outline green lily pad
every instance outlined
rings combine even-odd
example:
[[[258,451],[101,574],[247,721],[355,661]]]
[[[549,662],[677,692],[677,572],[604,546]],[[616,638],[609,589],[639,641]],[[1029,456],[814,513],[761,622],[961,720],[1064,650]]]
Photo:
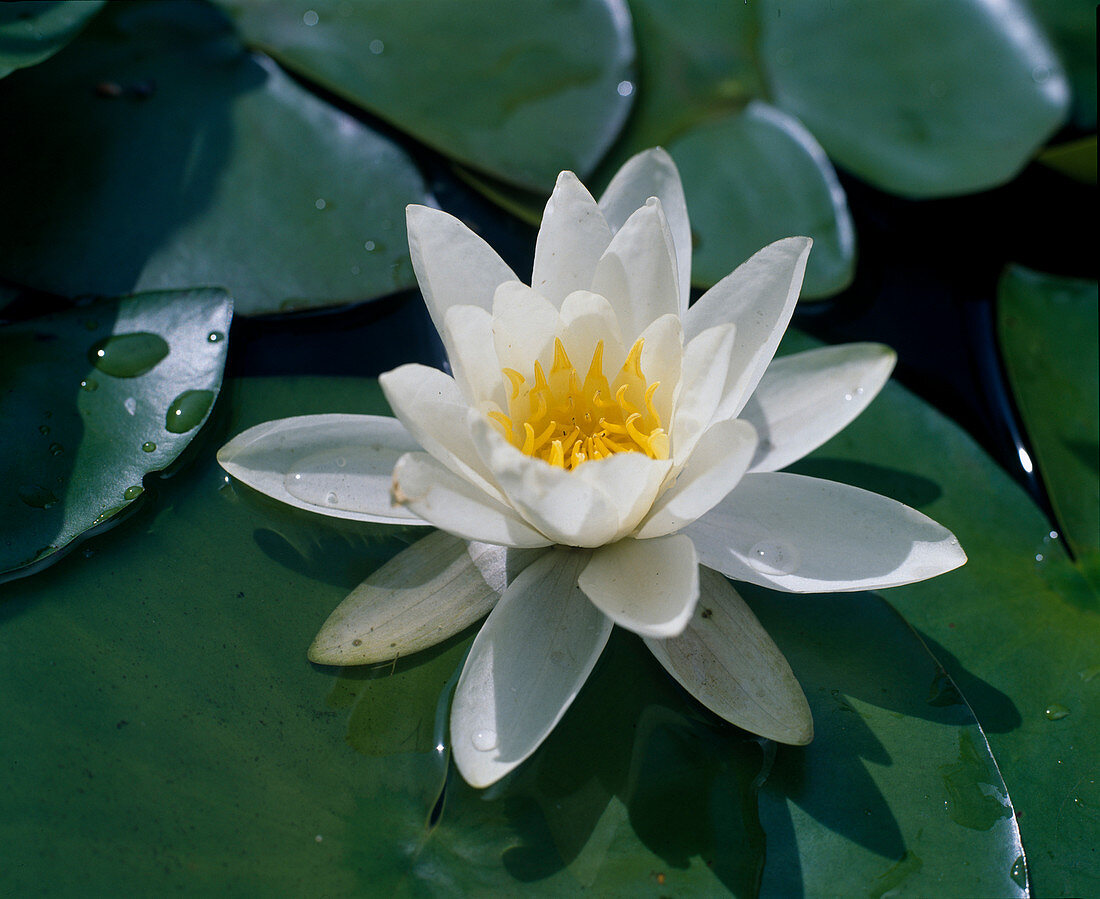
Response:
[[[999,286],[998,323],[1002,350],[1012,389],[1036,458],[1034,462],[1051,498],[1058,525],[1086,578],[1100,591],[1100,410],[1100,393],[1098,389],[1097,282],[1043,275],[1018,266],[1007,269]]]
[[[953,195],[990,188],[1012,178],[1065,119],[1070,89],[1062,65],[1024,3],[991,4],[982,0],[899,0],[889,3],[861,0],[825,4],[812,0],[767,0],[760,10],[760,53],[773,103],[803,121],[838,165],[887,191],[917,197]]]
[[[908,503],[952,529],[970,558],[965,567],[930,581],[893,589],[883,594],[923,636],[966,697],[988,739],[1017,810],[1034,895],[1090,895],[1099,889],[1097,857],[1100,832],[1096,787],[1100,758],[1093,735],[1100,705],[1100,600],[1056,539],[1050,538],[1051,525],[1018,485],[957,426],[892,382],[856,421],[793,470],[855,484]],[[789,332],[785,345],[790,350],[808,347],[808,339]]]
[[[143,476],[164,469],[178,458],[206,419],[218,393],[225,363],[232,301],[219,289],[150,294],[89,304],[78,309],[0,328],[0,417],[7,433],[0,449],[0,470],[7,488],[0,500],[0,578],[50,558],[83,534],[130,506],[143,492]]]
[[[476,169],[526,188],[549,191],[560,169],[570,169],[584,175],[596,165],[618,133],[630,107],[634,48],[629,16],[621,0],[575,0],[569,3],[516,4],[510,0],[434,0],[412,3],[365,0],[353,3],[327,0],[222,0],[221,5],[233,15],[245,39],[291,68],[379,116],[437,150]]]
[[[373,670],[311,667],[304,654],[317,628],[350,588],[420,532],[345,522],[278,506],[227,482],[212,456],[224,438],[270,417],[326,411],[385,412],[377,382],[357,379],[271,379],[228,382],[216,421],[195,442],[196,462],[171,480],[149,485],[151,510],[33,579],[5,586],[0,603],[0,757],[16,775],[0,801],[0,839],[19,848],[19,863],[0,872],[3,888],[22,893],[48,882],[54,892],[326,893],[559,894],[589,887],[595,894],[752,894],[762,877],[767,893],[788,895],[795,858],[807,885],[826,882],[842,892],[867,889],[863,877],[896,878],[899,864],[912,891],[928,893],[945,883],[963,893],[1019,895],[1003,860],[1020,855],[1011,809],[980,732],[954,686],[904,623],[873,595],[824,598],[749,596],[758,613],[769,619],[815,707],[819,740],[804,749],[775,748],[713,718],[679,688],[634,636],[618,632],[574,706],[535,757],[499,785],[481,793],[466,786],[447,763],[448,693],[472,636],[469,632],[433,650]]]
[[[227,287],[236,299],[238,313],[251,314],[371,299],[414,284],[404,231],[404,206],[427,199],[423,180],[409,158],[391,142],[302,89],[268,60],[247,54],[224,17],[209,5],[167,2],[111,4],[74,43],[46,63],[14,74],[0,83],[0,97],[10,138],[0,143],[0,169],[10,173],[0,223],[0,274],[16,282],[63,295],[110,294],[207,284]]]
[[[103,5],[104,0],[88,0],[82,3],[75,0],[61,0],[61,2],[9,2],[0,6],[0,79],[17,69],[34,65],[50,57],[76,36],[89,20]]]
[[[851,283],[855,264],[855,233],[843,190],[823,151],[807,130],[797,121],[779,109],[754,101],[743,112],[701,123],[666,145],[681,171],[696,244],[693,257],[693,281],[702,285],[714,284],[766,244],[793,234],[811,236],[814,241],[801,296],[810,299],[833,295]]]

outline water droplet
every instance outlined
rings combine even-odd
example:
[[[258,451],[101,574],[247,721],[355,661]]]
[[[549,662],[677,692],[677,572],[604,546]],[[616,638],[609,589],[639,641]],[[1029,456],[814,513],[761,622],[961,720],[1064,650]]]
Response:
[[[482,752],[488,752],[497,747],[498,738],[497,733],[491,729],[484,729],[474,733],[471,741],[475,749]]]
[[[209,390],[188,390],[178,395],[172,402],[167,411],[165,427],[169,432],[179,434],[185,433],[196,427],[202,420],[207,413],[214,400],[214,393]]]
[[[1070,713],[1070,709],[1059,703],[1053,703],[1045,709],[1045,715],[1047,719],[1053,721],[1060,720],[1067,717]]]
[[[345,457],[339,456],[334,460],[338,468],[342,468],[346,467],[347,461]]]
[[[98,382],[92,378],[87,378],[80,381],[80,388],[88,392],[92,392],[98,389]]]
[[[312,454],[302,459],[285,477],[284,484],[290,494],[311,505],[352,511],[373,496],[378,502],[389,503],[390,478],[378,478],[376,472],[385,450],[381,447],[364,446],[355,448],[335,446],[331,449]]]
[[[19,489],[18,494],[21,501],[29,507],[40,509],[49,509],[60,501],[53,492],[46,488],[36,485],[29,485]]]
[[[791,545],[777,541],[765,540],[755,544],[749,551],[749,564],[759,572],[770,575],[777,575],[788,574],[796,567],[798,560],[796,552]]]
[[[1055,530],[1050,530],[1048,536],[1050,540],[1058,539],[1059,533]]]
[[[50,454],[54,456],[61,456],[64,452],[64,448],[62,444],[55,442],[50,445],[49,450]]]
[[[1044,559],[1044,555],[1041,553],[1037,553],[1035,556],[1035,561],[1038,562],[1042,562]]]
[[[1031,76],[1035,82],[1041,84],[1045,82],[1050,78],[1051,74],[1050,68],[1044,65],[1037,65],[1032,69]]]
[[[371,240],[366,240],[363,245],[365,250],[369,252],[374,251],[376,246],[375,242]]]
[[[1014,861],[1010,870],[1010,877],[1020,889],[1026,889],[1027,883],[1027,870],[1025,856],[1019,855]]]
[[[324,198],[316,198],[314,206],[315,205],[316,209],[321,210],[325,209],[327,204]]]
[[[47,425],[40,425],[38,431],[43,435],[48,435],[50,432],[50,427]]]
[[[158,335],[147,332],[134,333],[111,336],[94,344],[87,355],[95,367],[107,374],[116,377],[135,377],[149,371],[169,354],[169,346],[165,340]]]
[[[132,416],[136,414],[137,404],[136,398],[132,397],[125,398],[123,405],[128,414]]]
[[[368,48],[371,53],[375,55],[379,55],[383,53],[385,48],[384,42],[379,39],[374,39],[369,43]]]
[[[853,398],[853,394],[851,393],[845,393],[844,395],[844,399],[846,402],[850,402]]]
[[[865,389],[861,386],[856,386],[855,392],[857,396],[861,396],[865,393]]]
[[[338,501],[338,495],[334,492],[329,492],[325,498],[327,504],[332,505],[336,505]]]
[[[225,336],[223,332],[219,331],[211,331],[207,336],[207,340],[211,343],[215,343],[219,342],[223,340]]]
[[[628,97],[634,92],[634,86],[632,82],[628,80],[623,80],[618,83],[617,88],[617,93],[623,97]]]
[[[310,9],[303,12],[302,20],[305,25],[311,27],[317,25],[319,21],[319,14],[314,10]]]
[[[123,496],[125,500],[130,501],[135,499],[143,493],[143,487],[139,485],[132,485],[123,492]]]
[[[142,450],[147,453],[151,453],[155,451],[157,447],[155,443],[151,441],[147,441],[142,444]]]
[[[350,270],[353,275],[360,275],[360,267],[357,265],[352,265]]]

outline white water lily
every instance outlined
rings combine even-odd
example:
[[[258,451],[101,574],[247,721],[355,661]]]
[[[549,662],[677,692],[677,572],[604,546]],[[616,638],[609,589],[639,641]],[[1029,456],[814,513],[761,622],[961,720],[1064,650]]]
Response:
[[[522,283],[488,245],[452,216],[421,206],[408,209],[409,243],[419,284],[448,353],[455,377],[422,365],[403,365],[380,378],[397,419],[365,415],[307,416],[266,423],[240,434],[218,456],[227,472],[268,495],[314,512],[367,521],[433,525],[440,529],[399,554],[354,591],[326,622],[309,652],[316,662],[344,665],[385,661],[435,644],[489,613],[462,670],[452,707],[451,734],[454,759],[468,783],[487,787],[529,757],[563,716],[595,664],[615,623],[642,636],[658,661],[697,699],[733,724],[787,744],[809,743],[813,721],[791,668],[726,577],[792,593],[869,590],[922,580],[961,565],[966,558],[952,534],[920,513],[890,499],[842,484],[777,471],[837,433],[863,409],[890,376],[893,351],[873,343],[829,347],[771,361],[797,300],[811,241],[795,236],[763,249],[688,307],[691,237],[680,179],[671,158],[659,148],[636,156],[617,174],[598,204],[572,173],[562,172],[545,211],[536,246],[531,287]]]

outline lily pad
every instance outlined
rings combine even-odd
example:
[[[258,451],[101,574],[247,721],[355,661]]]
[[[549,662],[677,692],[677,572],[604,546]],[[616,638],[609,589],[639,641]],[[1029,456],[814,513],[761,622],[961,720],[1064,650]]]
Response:
[[[27,2],[9,2],[0,6],[0,79],[17,69],[34,65],[50,57],[76,36],[90,18],[96,14],[103,5],[104,0],[61,0],[57,2]]]
[[[221,5],[233,15],[246,41],[272,55],[282,63],[384,119],[451,158],[522,187],[549,192],[560,169],[571,169],[584,176],[596,165],[618,133],[630,108],[634,49],[629,13],[623,0],[578,0],[568,3],[517,4],[508,0],[436,0],[414,3],[362,0],[352,3],[335,0],[222,0]]]
[[[404,232],[404,205],[427,200],[424,182],[409,158],[391,142],[301,88],[269,60],[246,53],[225,17],[211,7],[194,2],[111,4],[74,43],[48,62],[14,74],[0,83],[0,101],[11,138],[0,143],[0,169],[10,173],[0,224],[0,273],[15,282],[69,296],[208,285],[226,286],[236,297],[238,313],[250,314],[358,301],[388,294],[414,284]]]
[[[693,281],[702,285],[713,285],[761,247],[791,234],[811,236],[814,240],[801,297],[810,299],[833,295],[851,283],[855,265],[855,233],[843,190],[825,154],[811,134],[795,119],[772,106],[754,100],[743,112],[701,123],[666,146],[680,169],[697,244],[693,256]]]
[[[813,0],[767,0],[760,10],[760,53],[773,103],[802,120],[838,165],[887,191],[914,197],[944,196],[982,190],[1012,179],[1063,121],[1069,105],[1069,87],[1063,67],[1027,6],[1019,2],[993,3],[982,0],[899,0],[889,3],[861,0],[824,4]]]
[[[359,379],[272,378],[229,382],[216,420],[194,446],[198,462],[149,492],[155,517],[134,518],[40,576],[4,588],[0,629],[0,757],[18,775],[0,801],[0,839],[20,848],[19,863],[0,874],[4,888],[23,893],[47,881],[56,892],[406,892],[457,895],[516,892],[553,895],[589,887],[596,893],[752,894],[763,877],[765,892],[789,894],[789,859],[802,858],[805,883],[858,884],[861,877],[924,862],[904,886],[926,894],[945,884],[961,892],[1019,895],[1003,861],[1020,853],[1010,806],[977,726],[955,688],[906,625],[873,595],[815,599],[750,595],[758,614],[769,619],[816,709],[819,740],[799,751],[760,741],[712,717],[676,685],[635,637],[617,632],[585,690],[538,754],[501,784],[481,793],[466,786],[447,763],[447,696],[472,635],[379,668],[337,670],[309,665],[304,654],[316,630],[347,591],[422,530],[341,521],[281,506],[226,483],[213,451],[225,438],[261,421],[290,414],[386,411],[376,382]],[[989,828],[967,826],[971,803]]]
[[[1093,735],[1100,712],[1100,599],[1069,559],[1058,539],[1050,537],[1051,524],[1017,484],[956,425],[894,383],[889,385],[856,421],[792,470],[854,484],[906,502],[953,530],[970,558],[964,567],[931,581],[892,589],[884,595],[920,633],[966,697],[988,739],[1018,814],[1034,895],[1087,895],[1098,891],[1097,846],[1100,840],[1096,785],[1100,762]],[[806,348],[808,339],[788,331],[786,349]]]
[[[233,303],[222,290],[196,290],[158,293],[105,301],[0,329],[0,417],[7,433],[0,450],[0,466],[6,490],[0,501],[0,575],[28,573],[27,567],[51,558],[85,532],[104,523],[136,501],[143,493],[143,476],[173,464],[206,420],[220,388]]]
[[[1005,365],[1020,412],[1036,458],[1035,464],[1048,492],[1060,529],[1086,578],[1100,591],[1100,393],[1098,389],[1097,282],[1044,275],[1021,267],[1011,267],[1005,273],[999,286],[998,325]]]

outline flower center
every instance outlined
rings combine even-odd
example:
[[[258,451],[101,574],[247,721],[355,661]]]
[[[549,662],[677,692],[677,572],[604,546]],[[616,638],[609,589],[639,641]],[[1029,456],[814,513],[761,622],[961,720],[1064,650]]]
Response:
[[[488,414],[509,441],[527,455],[536,456],[555,466],[572,470],[585,461],[604,458],[619,452],[640,452],[658,460],[668,458],[669,441],[652,400],[660,382],[647,383],[640,366],[643,339],[635,342],[614,382],[610,384],[603,372],[603,341],[597,343],[583,383],[559,339],[555,339],[555,353],[549,377],[545,375],[539,362],[535,361],[533,381],[511,368],[502,369],[510,384],[509,413],[494,411]]]

